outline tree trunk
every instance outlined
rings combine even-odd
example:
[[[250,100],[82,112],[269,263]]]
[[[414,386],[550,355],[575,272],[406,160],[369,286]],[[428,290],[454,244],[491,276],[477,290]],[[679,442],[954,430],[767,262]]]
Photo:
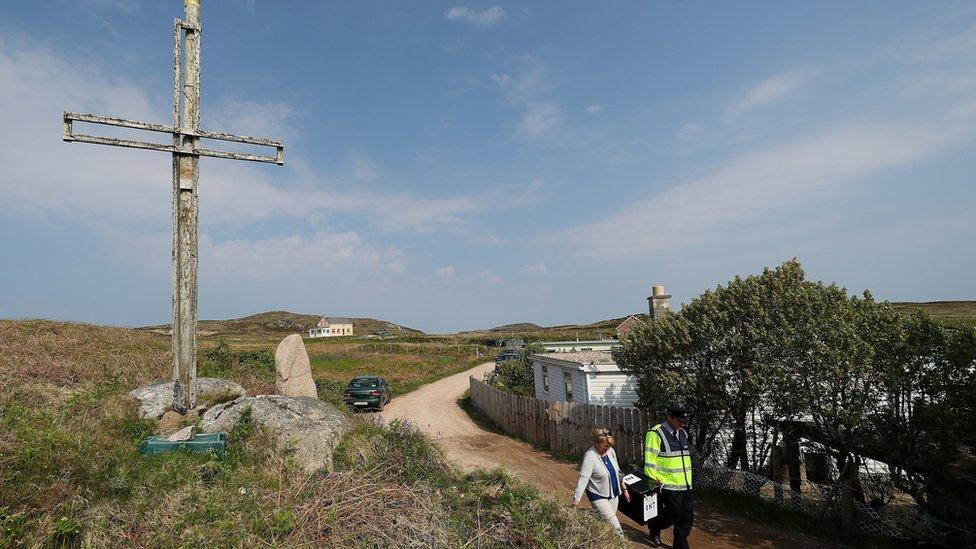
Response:
[[[740,406],[735,410],[734,415],[733,438],[731,444],[730,451],[726,462],[726,466],[734,469],[738,463],[742,470],[748,470],[748,463],[746,431],[746,422],[747,410]]]

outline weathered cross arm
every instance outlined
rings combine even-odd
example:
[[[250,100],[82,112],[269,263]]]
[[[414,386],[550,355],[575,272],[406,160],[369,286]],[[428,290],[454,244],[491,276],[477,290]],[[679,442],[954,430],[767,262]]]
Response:
[[[247,136],[200,130],[186,130],[169,125],[149,123],[118,118],[101,116],[84,113],[63,112],[63,140],[67,142],[79,142],[153,150],[174,153],[270,163],[284,165],[284,144],[278,141]],[[179,137],[186,136],[274,148],[275,155],[264,155],[194,147],[190,149],[177,145],[99,136],[75,133],[73,126],[75,121],[118,127],[152,131],[174,135],[174,143],[186,142]]]

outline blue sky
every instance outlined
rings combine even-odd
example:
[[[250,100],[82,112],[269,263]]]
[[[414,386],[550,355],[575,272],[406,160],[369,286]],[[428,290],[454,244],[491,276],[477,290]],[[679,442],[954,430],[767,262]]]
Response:
[[[203,0],[202,128],[284,139],[286,167],[208,159],[201,160],[201,318],[227,318],[273,309],[386,319],[437,333],[522,321],[550,324],[593,321],[645,310],[651,284],[662,283],[680,303],[721,282],[798,256],[811,276],[891,300],[974,299],[976,203],[976,5],[967,2],[667,3],[663,2],[545,3],[330,2]],[[54,0],[10,4],[0,16],[0,188],[1,318],[39,317],[130,325],[167,322],[170,314],[170,160],[167,154],[60,142],[60,112],[72,110],[169,123],[172,22],[183,13],[180,1]]]

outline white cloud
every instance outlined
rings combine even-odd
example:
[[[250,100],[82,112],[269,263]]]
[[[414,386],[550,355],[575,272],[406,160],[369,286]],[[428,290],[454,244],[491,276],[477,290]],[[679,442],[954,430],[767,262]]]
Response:
[[[444,12],[444,16],[449,20],[454,21],[462,21],[471,23],[477,26],[486,27],[498,24],[506,16],[506,11],[500,6],[495,5],[480,12],[467,7],[459,6],[453,7]]]
[[[491,287],[496,287],[501,285],[504,279],[498,274],[487,270],[485,271],[481,271],[475,274],[476,279],[486,286]]]
[[[216,243],[206,236],[201,237],[201,273],[210,280],[221,281],[242,279],[249,280],[290,280],[296,277],[305,278],[340,275],[346,278],[368,275],[396,274],[403,271],[402,253],[397,247],[382,247],[364,242],[360,236],[353,232],[327,232],[323,231],[309,236],[295,235],[254,240],[232,240]]]
[[[701,124],[695,123],[686,123],[678,130],[678,139],[681,141],[686,143],[695,140],[699,135],[703,127]]]
[[[551,102],[529,103],[518,125],[518,131],[523,137],[536,138],[543,136],[561,126],[564,120],[564,110],[557,104]]]
[[[0,110],[0,128],[18,128],[17,133],[0,133],[0,161],[5,166],[0,188],[4,195],[0,210],[32,215],[53,214],[92,226],[96,221],[142,229],[167,229],[171,221],[171,159],[167,153],[61,142],[59,112],[71,110],[158,122],[167,121],[168,107],[154,103],[144,89],[121,77],[106,77],[101,67],[42,48],[21,38],[15,48],[10,40],[0,39],[0,103],[19,107]],[[290,156],[286,168],[206,158],[201,160],[201,222],[204,229],[225,225],[237,227],[271,219],[320,220],[337,211],[365,216],[383,230],[429,231],[443,226],[459,226],[469,222],[464,215],[490,208],[480,196],[430,197],[378,190],[336,188],[335,181],[307,168],[301,158]],[[293,109],[284,103],[263,103],[234,99],[203,113],[213,129],[278,137],[289,132]],[[364,153],[353,155],[353,176],[365,181],[376,178],[375,167]],[[78,126],[77,131],[112,134],[112,128]],[[167,138],[143,133],[137,139]]]
[[[446,282],[453,280],[455,277],[455,268],[452,266],[446,266],[437,269],[434,271],[435,277],[439,280]]]
[[[372,183],[376,181],[378,175],[375,163],[371,160],[369,156],[364,153],[356,151],[351,156],[353,164],[353,174],[356,179],[365,183]]]
[[[283,140],[294,136],[295,130],[292,121],[296,113],[293,107],[286,103],[274,101],[263,102],[231,98],[221,101],[202,115],[201,126],[205,129],[269,139]]]
[[[518,60],[518,69],[513,76],[503,72],[495,82],[506,89],[506,97],[512,104],[522,104],[535,100],[550,88],[548,67],[532,55],[527,54],[521,56]]]
[[[97,9],[113,9],[129,13],[135,12],[137,7],[135,0],[84,0],[84,4]]]
[[[490,75],[491,80],[501,87],[506,88],[512,84],[513,79],[509,74],[505,73],[498,73]]]
[[[531,264],[525,267],[526,272],[533,274],[544,274],[547,272],[547,268],[546,263],[542,262]]]
[[[604,109],[603,105],[599,104],[591,104],[584,108],[586,113],[591,114],[596,114],[602,112]]]
[[[502,237],[495,235],[486,235],[472,238],[471,242],[475,244],[490,245],[500,245],[504,244],[508,242],[508,240]]]
[[[881,170],[915,161],[969,138],[971,128],[941,124],[928,125],[903,123],[840,127],[784,145],[761,150],[734,158],[707,175],[677,185],[657,196],[636,202],[603,220],[547,235],[544,240],[552,244],[571,242],[574,250],[581,254],[611,259],[676,248],[698,242],[706,238],[719,238],[732,224],[763,217],[779,209],[815,199],[823,199],[843,186],[857,183],[865,177]]]
[[[752,109],[780,101],[796,91],[810,80],[814,72],[808,69],[798,69],[767,78],[763,80],[751,88],[740,98],[732,103],[728,108],[728,114],[733,117],[739,116]]]

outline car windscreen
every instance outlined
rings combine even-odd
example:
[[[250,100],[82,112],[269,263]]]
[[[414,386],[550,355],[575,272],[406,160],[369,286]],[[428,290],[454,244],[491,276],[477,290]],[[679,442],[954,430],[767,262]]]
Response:
[[[350,382],[349,387],[352,388],[375,388],[379,387],[379,381],[375,378],[355,378]]]

